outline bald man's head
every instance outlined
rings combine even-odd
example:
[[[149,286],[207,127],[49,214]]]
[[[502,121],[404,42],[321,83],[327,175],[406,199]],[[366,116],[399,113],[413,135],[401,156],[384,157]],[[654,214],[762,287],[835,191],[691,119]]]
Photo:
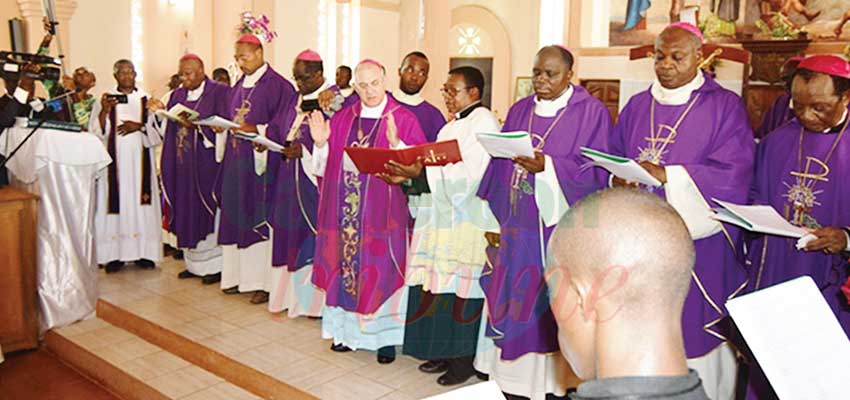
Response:
[[[581,378],[593,377],[595,349],[605,343],[596,343],[596,333],[605,328],[604,324],[613,322],[620,326],[639,326],[653,320],[672,325],[674,330],[678,326],[685,298],[689,290],[694,258],[693,242],[683,220],[671,206],[657,196],[641,190],[619,188],[598,192],[587,197],[572,207],[558,225],[549,243],[549,258],[546,272],[552,306],[559,328],[559,340],[562,351]]]
[[[355,75],[355,89],[363,104],[369,107],[376,107],[384,100],[385,94],[385,69],[375,62],[362,62],[356,66],[354,73]]]

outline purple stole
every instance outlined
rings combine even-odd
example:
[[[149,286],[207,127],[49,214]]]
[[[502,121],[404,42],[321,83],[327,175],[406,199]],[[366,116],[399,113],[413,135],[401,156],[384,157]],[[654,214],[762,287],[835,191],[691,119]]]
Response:
[[[114,106],[109,115],[110,121],[110,127],[107,145],[107,150],[113,161],[108,167],[108,214],[118,214],[120,210],[119,185],[117,167],[116,134],[117,115]],[[140,205],[150,205],[152,200],[151,181],[151,161],[149,149],[142,147],[142,179]],[[147,97],[143,97],[141,103],[142,114],[141,123],[144,125],[148,118],[147,103]]]

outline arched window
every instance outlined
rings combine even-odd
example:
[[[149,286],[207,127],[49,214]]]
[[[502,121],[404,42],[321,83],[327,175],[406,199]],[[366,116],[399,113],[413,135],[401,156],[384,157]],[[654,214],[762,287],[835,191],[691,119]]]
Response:
[[[360,10],[361,4],[360,0],[341,1],[337,0],[319,0],[318,5],[318,49],[324,60],[325,65],[333,67],[340,64],[352,66],[359,61],[360,54]]]

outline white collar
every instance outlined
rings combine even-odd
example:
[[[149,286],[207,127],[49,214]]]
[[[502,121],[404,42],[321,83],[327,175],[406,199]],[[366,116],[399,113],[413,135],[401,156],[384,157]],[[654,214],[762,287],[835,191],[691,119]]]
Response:
[[[201,83],[197,88],[188,91],[186,100],[189,101],[195,101],[199,98],[200,98],[203,93],[205,86],[205,80],[201,82]]]
[[[848,116],[848,109],[845,109],[845,111],[839,123],[834,126],[823,131],[823,133],[828,133],[832,130],[836,128],[835,127],[843,125],[845,123]]]
[[[344,89],[339,89],[341,94],[345,97],[349,97],[354,91],[354,89],[353,87],[349,87]]]
[[[455,117],[454,121],[460,120],[463,119],[462,114],[467,110],[476,106],[477,105],[481,104],[481,100],[476,100],[476,101],[472,103],[455,113]],[[467,117],[472,114],[471,113],[475,111],[473,109],[467,116]]]
[[[382,101],[378,106],[372,107],[367,106],[361,102],[361,108],[360,117],[368,119],[379,119],[382,115],[388,101],[386,94]]]
[[[269,68],[267,63],[265,63],[250,75],[245,75],[242,85],[243,88],[250,88],[254,87],[261,77],[266,73]]]
[[[675,106],[687,104],[693,92],[703,86],[705,80],[702,71],[698,71],[694,79],[688,83],[677,88],[671,89],[664,88],[660,83],[656,77],[650,89],[651,94],[656,101],[663,105],[671,105]]]
[[[397,89],[393,91],[394,98],[399,102],[411,106],[417,106],[425,101],[420,92],[418,92],[412,95],[406,93],[399,89]]]
[[[325,81],[319,88],[312,92],[301,96],[302,100],[314,100],[318,99],[319,94],[326,90],[330,85],[329,83],[326,79]]]
[[[534,108],[534,114],[541,117],[554,117],[558,111],[565,107],[566,107],[574,92],[575,91],[571,83],[564,92],[555,99],[551,100],[545,100],[539,99],[536,95],[534,98],[535,107]]]

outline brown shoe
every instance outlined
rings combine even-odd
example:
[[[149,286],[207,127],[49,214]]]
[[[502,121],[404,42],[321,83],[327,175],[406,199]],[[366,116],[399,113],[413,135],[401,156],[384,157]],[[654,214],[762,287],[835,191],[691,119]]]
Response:
[[[229,287],[231,288],[222,289],[222,293],[230,295],[237,294],[239,293],[238,284],[237,286]]]
[[[269,298],[269,293],[264,291],[255,291],[250,301],[251,304],[263,304],[268,302]]]

